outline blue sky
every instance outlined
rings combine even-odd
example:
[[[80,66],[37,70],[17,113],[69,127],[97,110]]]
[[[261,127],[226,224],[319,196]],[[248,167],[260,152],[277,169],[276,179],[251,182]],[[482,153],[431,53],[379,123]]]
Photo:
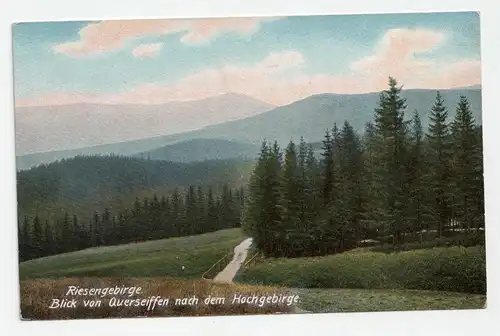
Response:
[[[55,95],[64,97],[63,101],[93,99],[130,103],[146,99],[153,101],[151,97],[165,93],[165,100],[189,100],[234,91],[279,105],[318,92],[360,92],[378,90],[382,80],[376,76],[393,75],[411,87],[450,87],[480,84],[480,37],[478,13],[458,13],[310,16],[281,18],[277,20],[244,22],[245,18],[230,24],[219,19],[214,25],[203,25],[194,20],[171,30],[168,20],[158,23],[158,27],[141,19],[142,24],[112,22],[108,27],[101,22],[66,22],[20,23],[13,26],[14,81],[16,101],[34,104],[53,104]],[[266,63],[273,54],[278,61],[280,70],[272,73],[259,66]],[[134,49],[141,45],[152,50],[148,57],[134,57]],[[201,34],[202,42],[186,43],[182,38],[191,32]],[[78,32],[90,24],[94,24],[92,35],[87,42]],[[109,47],[114,39],[120,40],[119,46]],[[225,85],[220,84],[220,78],[228,79]],[[289,64],[281,69],[281,59]],[[264,93],[273,90],[275,98]],[[77,48],[70,43],[81,40]],[[385,59],[398,54],[398,59]],[[353,66],[357,61],[360,65],[353,70]],[[248,25],[254,27],[246,31]]]

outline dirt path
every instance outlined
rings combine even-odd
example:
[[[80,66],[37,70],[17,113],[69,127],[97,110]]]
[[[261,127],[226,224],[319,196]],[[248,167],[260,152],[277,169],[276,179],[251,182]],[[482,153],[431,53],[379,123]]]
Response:
[[[234,248],[234,254],[233,258],[229,264],[218,274],[214,277],[213,281],[218,282],[228,283],[232,283],[233,279],[243,263],[247,257],[248,251],[252,243],[252,238],[247,238]]]
[[[252,238],[248,238],[243,241],[238,245],[234,249],[234,254],[233,258],[229,264],[219,273],[214,277],[213,281],[221,283],[232,283],[235,276],[247,257],[248,251],[252,243]],[[295,305],[293,308],[293,313],[309,313],[311,312],[302,309]],[[297,290],[293,290],[296,295]]]

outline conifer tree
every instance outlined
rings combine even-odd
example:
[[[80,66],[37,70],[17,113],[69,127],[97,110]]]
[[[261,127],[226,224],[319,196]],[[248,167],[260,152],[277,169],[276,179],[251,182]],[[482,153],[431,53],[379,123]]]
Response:
[[[378,106],[375,110],[375,115],[374,126],[376,134],[377,144],[377,154],[375,158],[373,174],[376,192],[375,197],[377,204],[375,208],[377,212],[375,217],[390,230],[393,238],[393,247],[399,245],[402,239],[402,225],[405,219],[404,213],[406,201],[404,189],[405,173],[404,164],[406,157],[405,149],[406,127],[404,119],[404,111],[407,107],[405,99],[401,97],[401,93],[402,89],[394,78],[389,78],[389,89],[384,91],[380,94]]]
[[[456,219],[467,232],[472,228],[477,228],[482,226],[484,211],[482,208],[482,175],[481,171],[482,163],[482,159],[480,156],[480,147],[477,141],[475,126],[475,121],[473,116],[466,96],[461,96],[457,106],[455,118],[452,124],[453,150],[453,172],[452,179],[454,188],[453,191],[453,212]]]
[[[285,151],[282,179],[282,188],[283,192],[282,197],[282,217],[284,233],[283,247],[287,252],[290,251],[290,254],[296,254],[302,247],[300,240],[301,218],[303,207],[300,202],[303,192],[301,185],[301,181],[302,175],[300,169],[299,164],[304,164],[298,162],[296,145],[291,141],[290,141]]]
[[[267,242],[267,246],[270,253],[275,256],[283,256],[285,253],[286,243],[285,232],[282,217],[283,212],[281,199],[282,191],[281,185],[282,177],[282,166],[283,160],[281,151],[277,141],[275,141],[269,153],[268,161],[266,163],[266,185],[265,194],[266,198],[265,207],[266,205],[265,212],[267,219],[268,233],[268,237],[273,237]]]
[[[197,190],[196,199],[197,209],[196,232],[199,233],[205,232],[206,228],[207,213],[205,196],[203,190],[202,186],[198,186]]]
[[[72,247],[73,233],[72,227],[72,223],[70,220],[68,212],[65,212],[62,220],[61,225],[60,244],[61,252],[66,252],[71,251]]]
[[[94,212],[92,224],[91,237],[91,247],[95,247],[100,245],[101,240],[99,236],[100,230],[100,218],[98,213]]]
[[[442,237],[445,233],[446,226],[450,221],[452,217],[452,211],[451,204],[452,200],[451,187],[451,148],[449,127],[447,121],[448,111],[444,104],[444,99],[438,91],[435,102],[431,110],[430,115],[429,129],[427,134],[428,148],[427,158],[428,162],[428,175],[426,179],[430,194],[428,207],[429,211],[428,217],[432,224],[432,227],[437,230],[438,237]]]
[[[306,186],[308,175],[307,177],[308,171],[307,173],[308,146],[303,137],[301,137],[299,143],[297,156],[298,174],[297,181],[298,193],[296,201],[299,209],[299,219],[302,227],[305,225],[307,213],[307,203]]]
[[[124,214],[121,210],[117,217],[117,221],[116,228],[117,226],[117,231],[115,234],[116,243],[120,244],[126,242],[127,240],[127,225]]]
[[[83,231],[79,224],[78,219],[76,214],[73,214],[72,220],[71,231],[70,236],[71,236],[69,244],[71,244],[71,249],[73,250],[77,250],[85,248],[85,240],[84,242],[85,237],[82,231]]]
[[[58,252],[55,243],[54,235],[52,227],[49,222],[48,220],[45,221],[44,230],[44,241],[45,245],[44,252],[45,250],[45,255],[52,255]]]
[[[198,218],[198,214],[197,201],[194,186],[191,185],[188,190],[186,197],[186,234],[191,235],[195,233],[196,221]]]
[[[209,230],[213,230],[218,229],[218,217],[216,204],[213,192],[212,186],[209,186],[207,194],[207,222],[206,226]]]
[[[284,241],[283,236],[281,210],[280,187],[280,174],[281,166],[279,148],[275,142],[271,148],[265,140],[262,144],[259,157],[249,182],[249,195],[245,207],[243,217],[243,230],[252,236],[258,249],[263,252],[265,256],[270,256],[279,254]]]
[[[227,228],[239,226],[239,223],[237,219],[236,212],[236,203],[233,197],[232,191],[229,187],[228,183],[224,183],[222,187],[221,202],[221,215],[222,225]]]
[[[111,230],[111,216],[110,212],[108,208],[105,208],[101,216],[101,221],[99,227],[98,234],[99,244],[104,245],[108,245],[111,238],[112,233]],[[145,227],[141,227],[141,234],[143,233],[146,228]],[[147,211],[144,211],[144,216],[146,212]],[[147,200],[145,200],[145,203],[147,203]]]
[[[411,129],[409,142],[409,154],[407,167],[408,177],[408,193],[407,214],[409,227],[409,231],[414,233],[418,232],[422,233],[423,230],[428,228],[424,225],[427,221],[425,215],[428,211],[425,210],[426,190],[425,180],[424,179],[426,166],[425,159],[423,139],[424,134],[419,113],[415,110],[412,117],[411,124]],[[420,240],[422,241],[422,234],[420,234]]]
[[[172,220],[174,231],[176,236],[183,235],[185,231],[184,225],[185,213],[183,202],[178,188],[175,188],[172,195]]]
[[[32,259],[32,235],[31,224],[29,218],[25,216],[20,228],[19,235],[19,242],[20,258],[22,261]]]
[[[41,257],[43,254],[44,247],[45,245],[42,225],[40,219],[38,215],[35,215],[34,220],[33,218],[32,240],[32,249],[33,257]]]
[[[361,143],[358,136],[350,123],[346,121],[344,124],[340,134],[339,153],[339,170],[340,176],[339,187],[343,189],[343,195],[346,208],[347,221],[342,227],[342,236],[348,233],[352,235],[351,239],[355,238],[359,241],[364,234],[361,225],[363,219],[365,215],[364,202],[365,194],[365,190],[363,182],[363,176],[364,172]]]
[[[368,122],[365,126],[362,142],[363,161],[364,165],[363,183],[365,187],[365,205],[366,216],[363,222],[367,238],[374,239],[383,228],[377,220],[378,216],[377,208],[380,203],[377,197],[377,184],[375,178],[376,166],[378,151],[379,139],[374,125],[372,122]]]
[[[331,199],[331,194],[333,189],[334,181],[334,154],[333,150],[334,142],[328,129],[325,133],[324,139],[322,143],[322,154],[321,167],[322,173],[321,177],[322,181],[322,194],[323,204],[325,205],[329,203]]]

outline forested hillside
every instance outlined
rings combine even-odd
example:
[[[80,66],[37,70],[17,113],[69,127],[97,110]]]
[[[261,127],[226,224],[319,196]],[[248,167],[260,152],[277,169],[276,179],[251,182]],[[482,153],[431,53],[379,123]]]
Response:
[[[226,183],[232,188],[242,186],[246,184],[254,162],[242,160],[215,160],[196,163],[178,163],[107,155],[105,156],[79,156],[19,172],[17,176],[18,209],[20,222],[26,214],[31,217],[38,215],[43,220],[47,219],[51,220],[63,215],[65,211],[77,215],[86,221],[94,210],[101,212],[106,207],[115,210],[131,207],[136,197],[151,197],[155,193],[159,195],[168,195],[177,187],[184,191],[190,185],[212,186],[220,193],[220,186]]]
[[[406,111],[407,104],[395,79],[391,78],[388,89],[379,95],[379,102],[374,108],[373,121],[367,124],[363,136],[356,132],[348,120],[338,127],[335,123],[324,136],[321,159],[316,159],[312,144],[290,142],[283,153],[278,143],[263,142],[259,160],[250,180],[249,193],[242,224],[266,257],[292,257],[331,254],[355,247],[366,238],[389,239],[395,249],[409,241],[422,240],[431,232],[441,239],[457,229],[471,237],[484,228],[483,166],[481,128],[476,122],[467,98],[461,95],[457,101],[445,101],[439,91],[429,114],[428,129],[423,129],[419,111]],[[448,106],[452,106],[454,118],[450,118]]]
[[[245,192],[243,187],[231,189],[227,183],[222,185],[221,192],[216,194],[211,185],[207,188],[192,185],[183,193],[176,187],[171,195],[158,197],[155,193],[152,198],[136,199],[130,208],[117,211],[111,211],[106,207],[102,213],[96,211],[90,212],[91,219],[82,221],[77,215],[66,212],[55,219],[42,221],[38,215],[31,217],[25,216],[19,227],[19,248],[21,261],[98,246],[105,246],[182,236],[195,235],[240,226],[240,214],[245,200]]]

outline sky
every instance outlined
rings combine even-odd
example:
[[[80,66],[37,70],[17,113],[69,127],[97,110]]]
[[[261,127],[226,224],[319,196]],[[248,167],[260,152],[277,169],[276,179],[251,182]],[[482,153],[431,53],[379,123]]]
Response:
[[[13,27],[14,84],[16,106],[34,106],[82,103],[117,104],[161,104],[173,101],[192,101],[231,92],[244,94],[276,106],[284,105],[317,93],[359,93],[379,91],[387,87],[388,77],[393,76],[406,88],[445,89],[481,84],[479,14],[475,12],[454,13],[390,14],[242,18],[121,20],[111,21],[16,23]]]

